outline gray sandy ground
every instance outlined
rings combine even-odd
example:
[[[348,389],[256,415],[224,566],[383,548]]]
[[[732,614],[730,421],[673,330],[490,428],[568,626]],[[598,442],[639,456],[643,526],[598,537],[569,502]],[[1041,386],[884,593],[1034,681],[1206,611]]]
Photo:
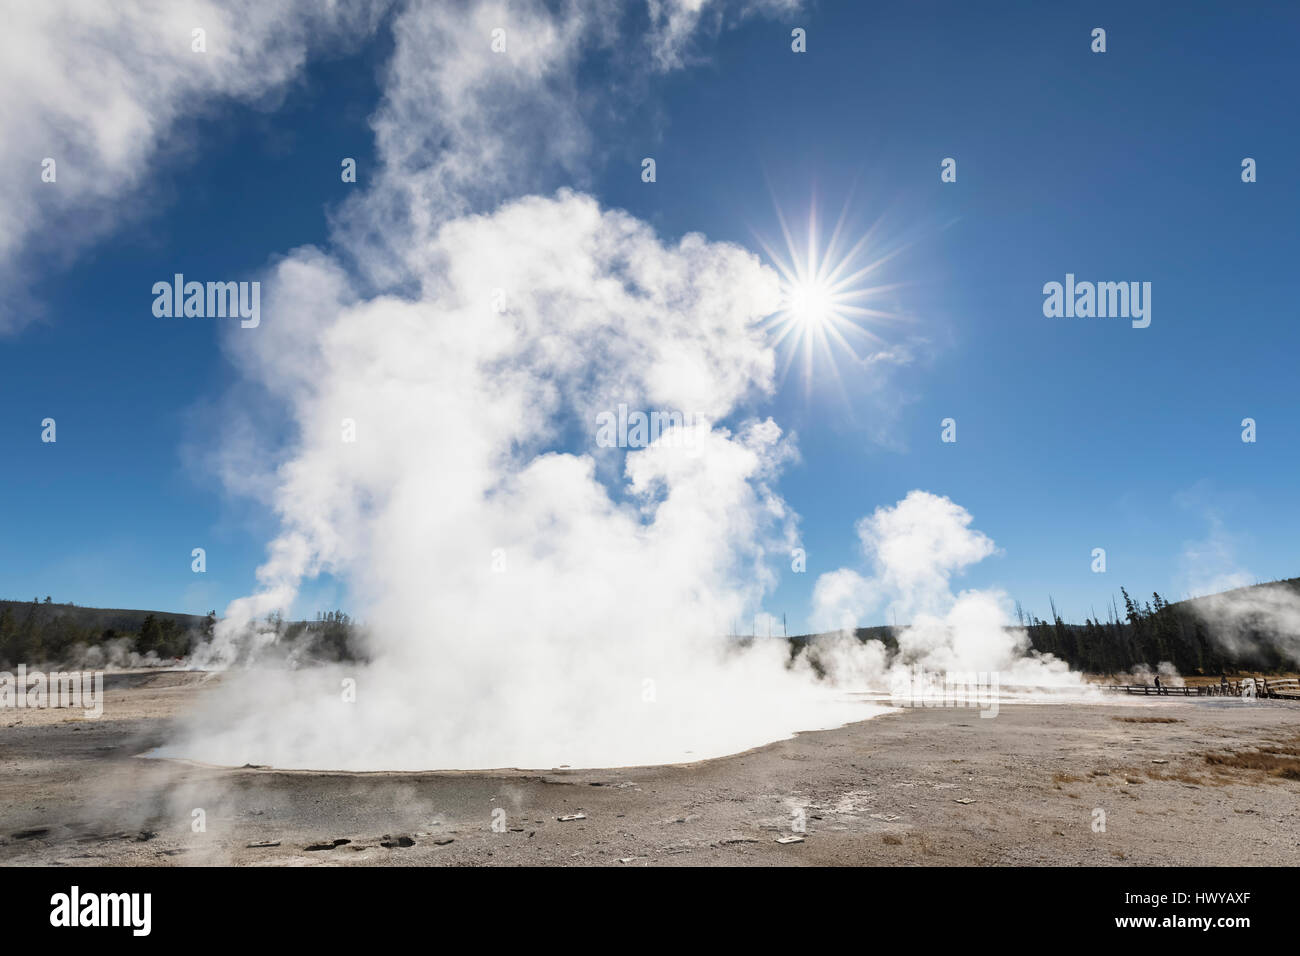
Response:
[[[1300,861],[1300,782],[1253,770],[1214,768],[1204,755],[1294,745],[1300,737],[1300,703],[1206,699],[1005,706],[993,720],[963,709],[906,710],[838,729],[804,734],[739,755],[683,766],[590,771],[343,774],[214,769],[137,756],[164,739],[171,719],[204,691],[201,675],[150,673],[110,677],[105,718],[89,722],[74,711],[0,711],[0,863],[54,865],[701,865],[1032,865],[1225,864],[1294,865]],[[1131,723],[1115,717],[1174,717],[1174,723]],[[778,844],[803,819],[803,843]]]

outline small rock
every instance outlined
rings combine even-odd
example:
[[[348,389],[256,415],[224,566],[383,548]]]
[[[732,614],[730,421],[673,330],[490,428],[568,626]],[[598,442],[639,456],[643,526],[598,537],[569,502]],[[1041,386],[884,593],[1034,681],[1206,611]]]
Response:
[[[307,851],[327,851],[351,843],[350,839],[339,838],[330,842],[326,842],[310,845],[304,848]]]

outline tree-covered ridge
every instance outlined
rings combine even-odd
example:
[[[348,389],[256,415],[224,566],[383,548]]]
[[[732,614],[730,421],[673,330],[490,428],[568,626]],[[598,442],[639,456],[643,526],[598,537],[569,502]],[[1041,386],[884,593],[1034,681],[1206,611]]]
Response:
[[[1077,670],[1112,675],[1171,663],[1180,674],[1213,676],[1234,672],[1270,673],[1295,670],[1294,650],[1300,647],[1300,614],[1277,614],[1277,608],[1300,610],[1300,578],[1294,578],[1171,603],[1157,593],[1141,603],[1120,588],[1121,602],[1112,602],[1105,619],[1089,617],[1081,624],[1064,622],[1051,604],[1052,620],[1016,612],[1033,652],[1056,655]],[[174,663],[187,657],[199,643],[211,639],[217,622],[215,610],[204,617],[155,611],[88,608],[55,603],[48,597],[27,602],[0,600],[0,668],[56,664],[131,666]],[[359,627],[345,612],[331,611],[317,614],[314,621],[286,622],[276,614],[258,627],[274,633],[274,642],[302,650],[304,659],[337,661],[362,658]],[[855,630],[859,641],[878,640],[896,650],[898,627],[879,626]],[[798,654],[816,635],[791,636],[792,654]]]
[[[114,666],[165,665],[185,659],[199,643],[211,639],[218,619],[214,610],[205,616],[141,610],[86,608],[71,604],[57,604],[47,596],[43,601],[0,601],[0,668],[11,669],[22,663],[32,666],[62,664],[80,666]],[[341,660],[356,657],[356,624],[342,611],[318,612],[314,621],[285,622],[276,615],[263,626],[276,634],[276,641],[290,644],[308,641],[312,659]]]
[[[1122,610],[1113,603],[1105,620],[1086,618],[1084,624],[1066,624],[1052,607],[1052,621],[1020,615],[1034,651],[1053,654],[1069,662],[1073,668],[1095,673],[1118,673],[1169,661],[1180,674],[1213,676],[1238,671],[1280,672],[1295,669],[1296,661],[1283,653],[1290,621],[1263,611],[1282,600],[1300,607],[1300,578],[1293,578],[1171,603],[1154,591],[1150,599],[1140,603],[1121,588]],[[1299,635],[1290,634],[1291,647],[1297,646]]]
[[[1089,617],[1081,624],[1062,621],[1053,602],[1050,622],[1016,609],[1018,624],[1027,634],[1031,651],[1053,655],[1067,662],[1072,669],[1099,674],[1119,674],[1141,669],[1154,669],[1168,661],[1180,674],[1213,676],[1240,672],[1263,673],[1291,672],[1298,666],[1293,652],[1300,647],[1300,629],[1287,630],[1300,622],[1300,578],[1292,578],[1172,603],[1157,593],[1141,603],[1121,588],[1121,600],[1109,606],[1105,619]],[[881,626],[855,629],[859,641],[879,640],[890,650],[897,650],[899,627]],[[792,655],[797,655],[820,635],[791,636]],[[1298,613],[1277,614],[1279,606]],[[1283,650],[1289,644],[1292,657]]]

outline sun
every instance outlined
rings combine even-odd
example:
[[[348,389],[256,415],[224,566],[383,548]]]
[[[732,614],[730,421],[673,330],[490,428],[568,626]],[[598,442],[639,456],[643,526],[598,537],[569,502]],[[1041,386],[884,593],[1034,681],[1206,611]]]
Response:
[[[807,328],[814,328],[820,326],[832,318],[834,307],[834,298],[828,286],[814,277],[810,280],[791,282],[786,291],[786,308],[792,320]]]
[[[801,359],[807,389],[823,364],[843,392],[839,361],[865,362],[886,344],[875,328],[903,317],[880,306],[896,285],[870,284],[873,277],[900,249],[885,252],[873,246],[877,239],[874,226],[850,245],[844,240],[846,209],[823,246],[815,212],[810,212],[805,241],[797,244],[778,205],[777,214],[789,256],[778,254],[762,237],[758,238],[781,277],[781,307],[765,321],[784,360],[781,376],[783,382],[796,358]]]

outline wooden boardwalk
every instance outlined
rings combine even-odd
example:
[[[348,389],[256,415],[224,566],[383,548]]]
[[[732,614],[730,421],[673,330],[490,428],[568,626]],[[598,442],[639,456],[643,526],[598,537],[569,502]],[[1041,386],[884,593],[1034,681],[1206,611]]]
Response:
[[[1145,696],[1196,697],[1217,696],[1300,700],[1300,679],[1292,678],[1281,679],[1249,678],[1197,686],[1175,686],[1163,685],[1158,688],[1153,684],[1121,685],[1103,685],[1103,689],[1115,693],[1135,694]]]

